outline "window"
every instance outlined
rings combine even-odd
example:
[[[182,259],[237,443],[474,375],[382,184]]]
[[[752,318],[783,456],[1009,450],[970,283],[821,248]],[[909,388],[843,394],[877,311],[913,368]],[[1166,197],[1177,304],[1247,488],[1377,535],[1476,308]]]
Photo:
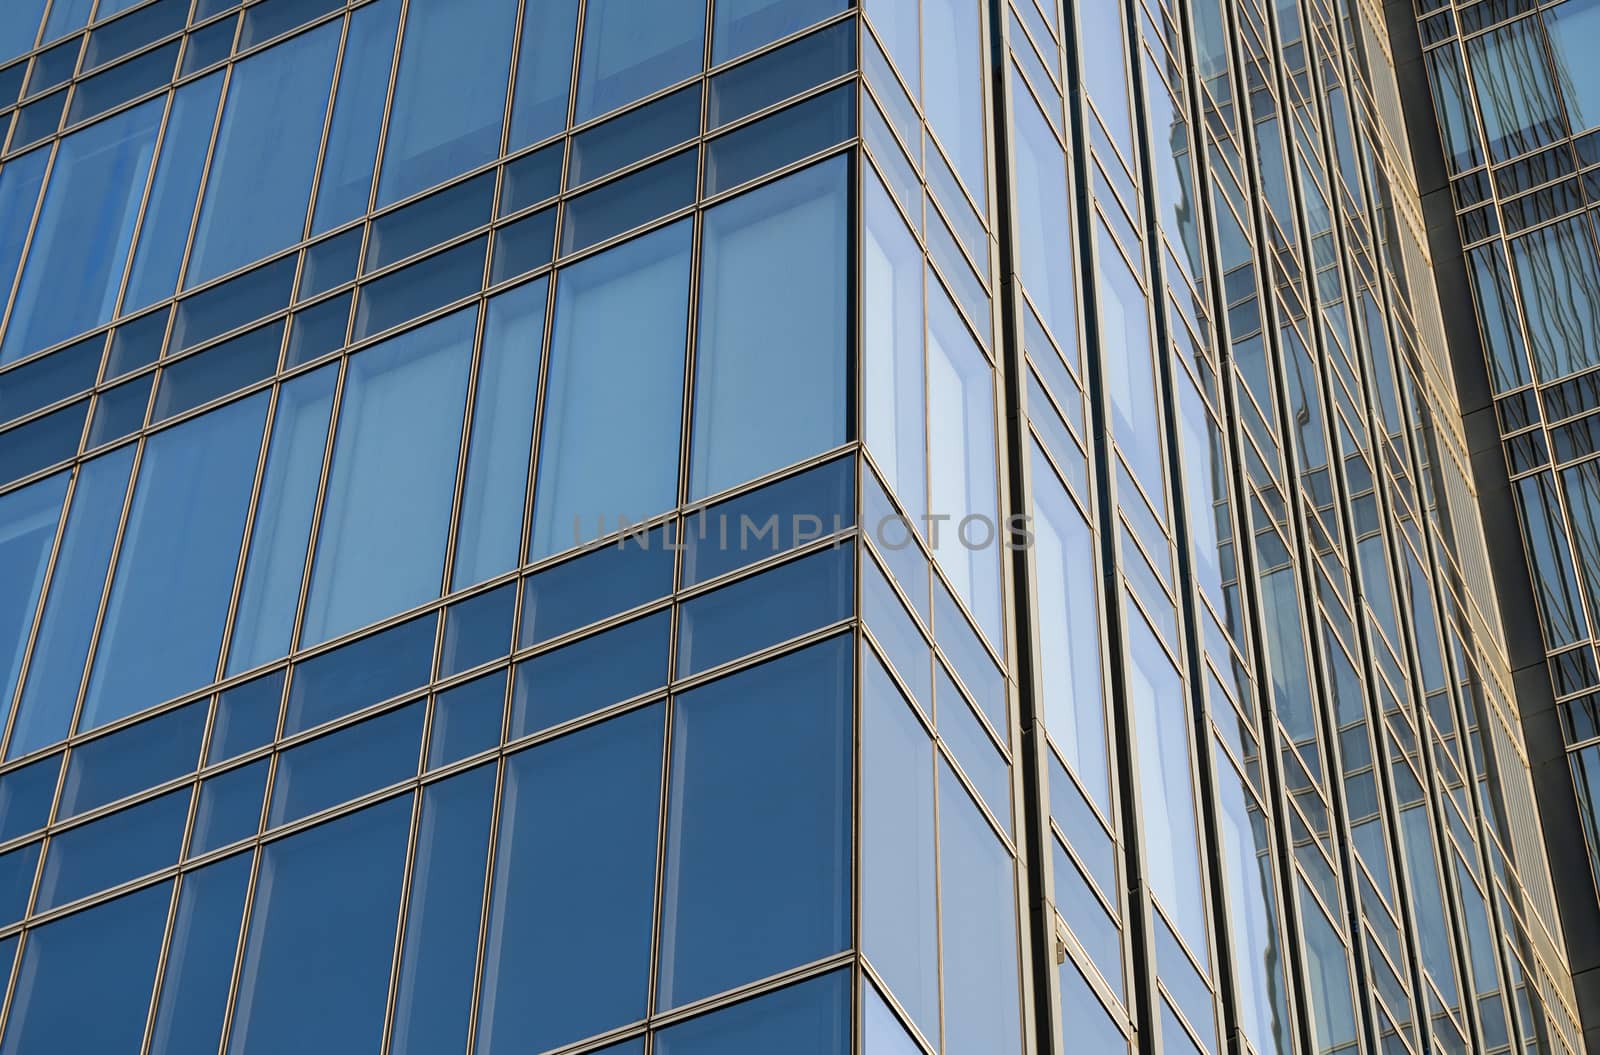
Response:
[[[1577,133],[1600,124],[1600,72],[1593,60],[1593,52],[1583,44],[1600,38],[1600,4],[1593,0],[1567,0],[1545,10],[1557,77],[1564,98],[1571,128]]]
[[[1532,382],[1528,367],[1527,353],[1518,319],[1519,313],[1502,249],[1497,242],[1469,250],[1466,256],[1481,328],[1493,373],[1494,390],[1498,393]]]
[[[1072,229],[1065,153],[1052,128],[1038,108],[1020,73],[1012,69],[1012,89],[1016,153],[1017,215],[1027,219],[1016,225],[1020,272],[1039,315],[1059,346],[1068,350],[1069,358],[1075,358],[1076,308],[1070,233]]]
[[[646,1011],[658,832],[664,707],[653,705],[511,756],[507,761],[479,1017],[477,1050],[488,1055],[549,1050],[644,1017]]]
[[[406,794],[268,845],[262,851],[229,1046],[231,1054],[314,1049],[375,1053],[380,1050],[412,807],[412,796]]]
[[[583,44],[578,75],[576,118],[580,123],[626,104],[701,71],[705,25],[705,4],[700,0],[589,0],[585,11]]]
[[[120,551],[80,727],[90,729],[213,682],[268,408],[267,394],[260,393],[153,436],[147,443]]]
[[[577,21],[578,0],[547,0],[541,3],[524,5],[508,150],[515,151],[562,130],[566,126],[574,39]]]
[[[70,474],[65,472],[0,497],[0,595],[9,599],[0,612],[0,718],[5,717],[19,675],[63,505]]]
[[[851,637],[841,636],[680,695],[674,715],[659,985],[661,1007],[676,1007],[841,950],[849,944],[850,910]]]
[[[318,643],[437,596],[441,587],[476,314],[471,307],[357,353],[348,362],[325,507],[318,533],[317,550],[301,643]]]
[[[1600,363],[1600,271],[1591,224],[1585,215],[1581,214],[1509,242],[1521,291],[1530,343],[1539,380],[1547,382]]]
[[[1510,23],[1486,34],[1469,39],[1466,44],[1468,62],[1477,90],[1478,102],[1492,163],[1502,161],[1546,144],[1563,132],[1559,105],[1553,90],[1551,73],[1545,61],[1541,27],[1537,16]]]
[[[512,42],[515,34],[516,0],[412,0],[408,8],[379,185],[378,205],[394,203],[499,155]]]
[[[1002,641],[998,496],[994,381],[989,364],[949,300],[941,291],[930,297],[928,339],[930,518],[928,537],[940,565],[992,641]],[[928,278],[931,289],[939,289],[931,272]]]
[[[691,226],[682,221],[583,261],[558,275],[555,318],[541,434],[531,557],[537,559],[585,542],[615,527],[618,516],[637,522],[676,503],[689,277]]]
[[[1083,85],[1116,145],[1131,162],[1133,146],[1133,127],[1127,82],[1127,31],[1122,0],[1109,3],[1085,3],[1075,5],[1079,18],[1077,41],[1093,41],[1095,46],[1083,48]]]
[[[547,299],[547,281],[541,278],[490,299],[478,367],[466,478],[452,580],[454,588],[461,589],[513,568],[518,562],[523,532],[523,519]]]
[[[289,823],[417,775],[425,709],[419,701],[289,748],[280,754],[266,823],[271,827]]]
[[[667,680],[671,625],[670,612],[660,611],[518,663],[509,736],[516,737],[549,728],[663,686]]]
[[[802,29],[845,7],[844,0],[717,0],[713,37],[712,63],[720,63]]]
[[[762,187],[708,211],[704,218],[691,498],[709,495],[835,446],[846,439],[847,257],[847,158],[839,157]]]
[[[863,646],[861,805],[862,823],[862,950],[926,1037],[939,1037],[938,969],[936,921],[933,747],[929,735],[873,653]]]
[[[13,159],[0,170],[0,290],[9,297],[45,177],[46,166],[51,154],[50,148],[42,148]]]
[[[1159,418],[1146,294],[1104,226],[1097,224],[1100,343],[1111,395],[1113,433],[1136,478],[1148,494],[1161,496],[1163,481]]]
[[[371,193],[374,167],[394,58],[401,0],[380,0],[353,13],[339,73],[339,81],[318,191],[312,231],[317,235],[365,213]]]
[[[656,1035],[654,1049],[660,1055],[746,1055],[757,1051],[765,1055],[846,1055],[850,1049],[850,972],[836,971],[667,1028]]]
[[[917,1055],[922,1049],[916,1045],[896,1016],[889,1008],[871,982],[864,977],[861,982],[859,1002],[862,1020],[862,1036],[861,1049],[864,1055]]]
[[[331,364],[285,383],[279,390],[261,495],[252,523],[250,547],[227,665],[228,675],[244,671],[289,653],[305,567],[306,551],[316,505],[339,366]]]
[[[215,1052],[220,1042],[253,855],[244,852],[184,876],[153,1035],[152,1050],[175,1053]]]
[[[135,220],[149,171],[165,100],[156,98],[64,138],[58,149],[0,354],[3,365],[111,319],[131,243]]]
[[[1578,587],[1573,575],[1574,562],[1561,521],[1560,502],[1554,481],[1547,472],[1517,481],[1525,538],[1547,646],[1556,648],[1571,644],[1586,634]]]
[[[925,62],[930,75],[924,78],[922,100],[927,119],[966,188],[981,207],[986,200],[986,155],[985,90],[983,4],[976,0],[922,0],[922,42]]]
[[[341,29],[337,20],[290,39],[239,63],[233,70],[184,283],[186,289],[241,267],[302,238]]]
[[[877,176],[869,170],[865,177],[865,234],[862,295],[864,358],[863,376],[866,442],[896,495],[915,521],[927,512],[926,413],[923,348],[923,256],[920,248]]]

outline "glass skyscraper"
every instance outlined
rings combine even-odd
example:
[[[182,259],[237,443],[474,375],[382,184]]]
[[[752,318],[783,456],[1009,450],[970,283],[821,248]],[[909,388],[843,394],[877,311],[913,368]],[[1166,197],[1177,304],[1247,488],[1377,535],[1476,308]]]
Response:
[[[0,0],[0,1055],[1134,1055],[1578,1055],[1600,1039],[1600,518],[1600,189],[1600,1],[1341,0]]]

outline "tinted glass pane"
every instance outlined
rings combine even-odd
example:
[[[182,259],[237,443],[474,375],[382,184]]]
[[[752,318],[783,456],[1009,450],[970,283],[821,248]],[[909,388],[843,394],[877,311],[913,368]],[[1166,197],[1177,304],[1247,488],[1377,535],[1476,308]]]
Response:
[[[675,503],[678,459],[682,385],[691,226],[681,222],[581,262],[559,274],[539,462],[531,557],[548,556],[615,528],[618,516],[638,521]]]
[[[57,817],[63,820],[195,770],[207,717],[207,703],[201,701],[78,746],[71,754]]]
[[[923,254],[879,180],[872,176],[865,181],[865,224],[863,252],[863,312],[865,439],[893,491],[915,519],[927,511],[926,452],[925,448],[926,408],[923,349]]]
[[[314,1049],[326,1046],[345,1052],[379,1052],[413,797],[402,796],[269,845],[262,855],[228,1051],[234,1053]]]
[[[8,1055],[27,1055],[41,1051],[136,1051],[142,1040],[171,894],[170,883],[163,883],[38,928],[30,934],[17,980],[1,1051]],[[94,1014],[84,1014],[84,993],[94,993]]]
[[[506,672],[501,670],[439,693],[435,699],[433,721],[430,735],[428,768],[446,765],[496,745],[500,742],[505,701]]]
[[[922,13],[922,43],[929,75],[923,83],[923,104],[929,121],[970,193],[982,203],[986,192],[983,43],[983,5],[973,0],[925,0]]]
[[[648,984],[662,756],[663,708],[657,704],[512,756],[507,763],[478,1028],[478,1050],[493,1054],[550,1049],[643,1017]]]
[[[379,205],[394,202],[495,157],[499,151],[517,7],[515,0],[415,0],[409,5],[379,187]]]
[[[382,126],[382,115],[395,53],[396,37],[401,0],[381,0],[353,14],[339,74],[339,83],[314,216],[313,233],[322,233],[366,211],[372,187],[374,162]]]
[[[800,30],[843,8],[845,0],[718,0],[715,16],[712,51],[712,62],[718,63]]]
[[[559,564],[531,576],[525,581],[521,636],[521,645],[533,645],[666,595],[672,589],[674,556],[664,529],[659,528],[641,537],[625,536],[621,542]]]
[[[708,147],[704,193],[714,194],[737,186],[808,156],[819,153],[849,137],[854,132],[856,93],[852,86],[846,85],[742,127],[712,141]]]
[[[853,461],[845,457],[772,483],[744,495],[713,505],[689,518],[683,527],[683,579],[686,586],[713,579],[730,571],[840,531],[854,523],[853,509],[854,485]]]
[[[53,803],[62,759],[61,753],[49,757],[11,771],[0,777],[0,839],[8,840],[45,826]]]
[[[252,859],[251,854],[240,854],[184,876],[151,1048],[176,1055],[214,1055],[220,1041]]]
[[[662,1006],[676,1006],[835,952],[848,944],[850,913],[850,716],[852,641],[846,635],[696,689],[677,698],[674,721],[659,985]],[[690,1044],[677,1050],[704,1052]]]
[[[439,676],[447,677],[508,654],[511,647],[512,628],[516,596],[516,584],[510,583],[447,608],[444,640],[441,649]]]
[[[393,697],[429,681],[437,618],[428,614],[296,665],[284,728],[285,735],[291,735]]]
[[[849,616],[853,601],[854,548],[841,544],[691,600],[680,608],[677,671],[681,678],[790,639]]]
[[[21,920],[27,913],[29,899],[32,892],[43,841],[35,841],[15,850],[9,851],[0,856],[0,917],[7,925]],[[5,965],[3,956],[0,956],[0,966]]]
[[[186,788],[71,829],[52,838],[41,880],[36,908],[42,910],[57,907],[177,862],[192,793]]]
[[[207,764],[223,761],[270,742],[276,733],[285,672],[280,670],[220,693],[207,758]]]
[[[932,654],[928,642],[906,610],[877,563],[863,556],[862,563],[861,617],[893,670],[924,714],[932,715]]]
[[[259,829],[269,766],[268,760],[263,759],[207,779],[202,783],[188,855],[194,857],[255,835]]]
[[[642,618],[518,664],[511,724],[512,737],[547,728],[598,709],[647,692],[665,683],[669,650],[670,616],[666,611]]]
[[[566,205],[560,251],[565,254],[573,253],[624,233],[694,203],[699,178],[697,149],[690,149],[581,195]]]
[[[268,818],[269,827],[284,824],[416,775],[425,709],[420,701],[286,750],[279,757]]]
[[[852,24],[845,21],[747,63],[741,64],[712,78],[707,122],[713,129],[773,104],[848,71],[854,67],[855,30]],[[836,0],[802,0],[799,7],[840,7]],[[725,31],[723,11],[731,7],[726,1],[718,11],[718,42]],[[736,5],[748,8],[759,4],[760,0],[733,0]],[[793,2],[781,6],[795,8]],[[767,5],[767,11],[778,5]]]
[[[4,716],[9,707],[43,585],[44,577],[62,509],[70,474],[62,473],[0,498],[0,595],[10,599],[0,612],[0,717]]]
[[[1592,60],[1592,54],[1582,47],[1581,42],[1595,40],[1600,31],[1600,6],[1592,0],[1569,0],[1548,9],[1546,15],[1548,32],[1571,126],[1576,132],[1600,124],[1600,70]]]
[[[937,720],[940,733],[981,798],[1009,835],[1011,831],[1011,779],[1009,765],[973,708],[956,687],[941,663],[936,674]]]
[[[476,314],[471,308],[407,332],[349,359],[326,505],[323,513],[302,638],[304,644],[319,642],[437,596],[441,585]]]
[[[581,133],[573,139],[568,178],[568,187],[576,187],[606,175],[638,160],[664,151],[697,135],[700,127],[701,93],[697,85],[676,92]]]
[[[663,1030],[655,1036],[655,1050],[662,1055],[738,1055],[758,1051],[768,1055],[844,1055],[849,1051],[850,1021],[849,972],[837,971]]]
[[[543,3],[525,4],[511,120],[509,149],[515,150],[560,131],[566,123],[578,0],[549,0]]]
[[[489,222],[492,213],[495,191],[494,173],[485,173],[381,216],[373,221],[368,237],[362,272],[370,272],[407,258]]]
[[[576,116],[580,122],[616,108],[694,74],[701,69],[705,23],[705,5],[697,0],[591,0],[585,10],[583,46],[580,60]]]
[[[1042,319],[1058,342],[1068,346],[1075,332],[1075,295],[1071,253],[1066,241],[1050,237],[1048,232],[1069,229],[1066,164],[1063,147],[1014,70],[1012,91],[1016,115],[1018,211],[1031,219],[1017,228],[1021,274]]]
[[[146,446],[118,560],[80,727],[91,729],[213,681],[269,402],[264,392],[155,435]]]

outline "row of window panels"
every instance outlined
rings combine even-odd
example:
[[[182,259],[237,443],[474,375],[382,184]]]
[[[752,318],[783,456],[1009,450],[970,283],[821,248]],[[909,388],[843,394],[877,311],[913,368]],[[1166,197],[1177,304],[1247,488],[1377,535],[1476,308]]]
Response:
[[[95,28],[90,34],[79,34],[90,22],[92,0],[57,0],[41,24],[46,8],[45,0],[20,0],[0,16],[0,64],[33,50],[36,42],[52,46],[39,57],[54,73],[65,66],[68,76],[74,67],[63,58],[68,48],[74,61],[85,39],[89,40],[85,71],[106,64],[183,27],[191,21],[197,22],[238,6],[245,0],[200,0],[191,20],[189,0],[158,0],[142,7],[143,0],[102,0],[94,19]],[[306,0],[269,0],[257,6],[266,11],[303,6]],[[0,77],[11,74],[10,68],[0,73]],[[25,61],[17,65],[19,70],[26,67]],[[325,8],[333,5],[321,0]]]
[[[1464,211],[1491,199],[1491,189],[1502,198],[1509,198],[1578,174],[1581,168],[1586,179],[1592,169],[1600,165],[1600,132],[1594,132],[1503,165],[1493,172],[1492,181],[1487,170],[1479,169],[1454,178],[1452,184],[1458,210]]]
[[[107,334],[85,339],[0,374],[0,419],[71,401],[57,410],[0,434],[0,480],[15,480],[116,440],[289,369],[301,366],[482,289],[490,238],[485,235],[362,283],[354,289],[298,308],[288,316],[179,359],[180,354],[287,304],[295,283],[296,257],[286,257],[178,303],[122,324]],[[705,194],[712,195],[847,138],[853,92],[847,85],[708,144]],[[575,252],[695,202],[697,154],[693,150],[567,203],[562,214],[561,254]],[[375,221],[367,240],[365,270],[386,266],[436,242],[487,223],[495,176],[488,173]],[[494,286],[548,265],[553,259],[558,210],[553,205],[495,228],[488,282]],[[358,228],[306,249],[297,297],[315,296],[355,279],[363,232]],[[526,165],[508,168],[506,192],[521,193],[532,175]],[[92,409],[87,395],[98,379],[99,393]],[[148,370],[159,358],[162,370]]]
[[[8,362],[108,321],[119,305],[123,315],[170,296],[182,274],[184,288],[193,288],[299,241],[309,213],[314,234],[329,231],[368,211],[400,2],[381,0],[352,13],[325,152],[323,131],[343,23],[337,19],[245,59],[228,73],[226,101],[221,72],[187,83],[175,93],[165,122],[166,97],[157,97],[63,139],[59,149],[36,151],[15,159],[1,173],[0,272],[10,286],[37,201],[42,205],[0,357]],[[439,4],[411,7],[412,27],[429,45],[404,48],[394,112],[378,186],[380,205],[391,204],[499,155],[501,104],[493,106],[492,127],[469,120],[470,108],[448,105],[464,90],[480,108],[488,92],[459,66],[481,77],[484,65],[471,47],[451,56],[432,55],[429,49],[449,49],[454,38],[441,30],[426,38],[431,22],[447,22],[458,37],[470,14]],[[91,256],[103,262],[89,270],[62,262]],[[141,188],[148,180],[150,202],[140,223]],[[126,291],[119,294],[124,268],[131,263]],[[192,252],[186,249],[192,219],[196,218]],[[561,63],[563,94],[571,63]],[[48,186],[44,180],[47,156],[53,153]],[[513,147],[546,137],[517,137]],[[275,150],[261,155],[260,142],[272,142]]]
[[[493,763],[425,783],[401,956],[396,1042],[406,1051],[455,1051],[466,1038],[486,874],[490,879],[477,1050],[543,1050],[628,1026],[646,1013],[657,853],[665,853],[656,1009],[676,1008],[842,951],[848,943],[851,899],[851,637],[835,638],[675,697],[667,723],[659,702],[506,756],[498,812]],[[931,993],[893,988],[908,1011],[932,1001],[931,1036],[937,1039],[942,986],[944,1051],[1016,1051],[1021,1041],[1014,889],[1010,856],[890,683],[864,691],[861,891],[864,940],[875,944],[892,985],[932,982]],[[382,1025],[413,804],[405,795],[264,843],[229,1051],[274,1048],[311,1036],[361,1051]],[[219,875],[238,873],[230,908],[176,929],[155,1030],[175,1052],[216,1046],[251,855],[215,858],[184,875],[178,913]],[[140,1030],[161,933],[159,924],[139,942],[107,942],[126,1009],[101,1050],[131,1050]],[[77,1036],[62,1016],[70,1005],[38,961],[25,963],[3,1050],[13,1050],[11,1037]],[[133,903],[158,901],[164,919],[170,886],[163,883],[34,928],[23,955],[44,958],[63,933],[126,933],[112,922]],[[43,907],[73,874],[72,864],[110,853],[63,834],[50,847],[37,903]],[[658,852],[664,723],[671,726],[665,849]],[[170,832],[157,840],[126,831],[147,863],[178,844]],[[340,989],[336,1000],[319,991],[321,1015],[286,1014],[324,983]],[[308,791],[286,753],[278,763],[274,786]],[[415,762],[415,737],[408,732],[382,746]],[[215,823],[201,796],[191,840]],[[187,801],[169,809],[181,839]],[[740,854],[722,852],[729,832],[739,832]],[[962,906],[929,928],[940,904]],[[495,815],[498,829],[492,868],[486,858]],[[926,958],[941,940],[949,955]],[[776,896],[787,911],[766,911]]]

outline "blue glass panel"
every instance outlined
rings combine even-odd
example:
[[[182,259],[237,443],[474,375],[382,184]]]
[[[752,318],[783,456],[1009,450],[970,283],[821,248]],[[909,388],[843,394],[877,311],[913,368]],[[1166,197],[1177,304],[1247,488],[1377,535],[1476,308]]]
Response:
[[[353,331],[354,338],[358,340],[384,331],[478,291],[482,285],[488,239],[485,235],[383,276],[362,288]]]
[[[937,933],[936,920],[933,746],[926,730],[877,660],[864,650],[862,658],[862,764],[861,768],[862,864],[862,949],[925,1036],[939,1036]]]
[[[213,682],[260,447],[269,394],[261,393],[157,434],[147,443],[119,557],[80,728],[90,729]]]
[[[863,401],[865,408],[865,439],[877,465],[881,467],[893,492],[915,520],[927,512],[927,494],[925,434],[927,414],[924,365],[923,252],[882,185],[874,176],[865,180],[865,228],[863,242]]]
[[[497,769],[488,764],[428,787],[424,793],[415,862],[412,874],[391,1051],[395,1055],[424,1055],[465,1049],[467,1042]]]
[[[1011,777],[1008,763],[967,701],[951,679],[943,664],[939,664],[936,680],[938,730],[960,766],[1007,834],[1011,836]]]
[[[670,642],[670,614],[664,610],[525,661],[517,666],[510,733],[512,738],[559,724],[617,702],[639,696],[666,683]]]
[[[855,26],[847,20],[748,62],[724,71],[711,79],[707,121],[710,130],[729,123],[852,70],[855,65]],[[833,0],[803,0],[802,6],[837,8],[841,5]],[[718,35],[723,33],[722,12],[719,8]],[[751,0],[737,0],[742,7],[751,7]]]
[[[353,293],[347,292],[297,313],[292,319],[290,336],[284,362],[285,368],[301,365],[342,348],[345,342]]]
[[[540,4],[525,4],[510,126],[509,149],[514,151],[562,130],[566,126],[576,27],[577,0],[547,0]]]
[[[287,306],[291,301],[296,265],[296,254],[291,253],[197,294],[180,302],[168,348],[169,355],[203,343]]]
[[[755,1051],[767,1055],[845,1055],[850,1049],[850,972],[838,971],[675,1025],[656,1034],[654,1050],[660,1055],[743,1055]]]
[[[436,696],[429,745],[428,768],[440,767],[495,746],[500,742],[505,705],[506,671],[500,670],[441,692]]]
[[[260,500],[253,521],[250,547],[226,670],[230,676],[288,653],[306,560],[306,552],[320,479],[338,367],[331,364],[287,382],[280,388]]]
[[[495,194],[495,174],[490,171],[385,214],[373,221],[368,236],[362,272],[374,271],[407,258],[488,223],[492,216]]]
[[[1595,40],[1600,32],[1600,5],[1592,0],[1567,0],[1546,10],[1548,33],[1571,126],[1575,132],[1600,125],[1600,69],[1593,61],[1593,53],[1581,43]]]
[[[266,0],[266,2],[247,8],[244,15],[244,24],[240,39],[241,49],[272,38],[331,10],[344,7],[343,0]],[[121,0],[124,4],[130,0]]]
[[[659,812],[664,707],[656,704],[509,757],[507,763],[475,1050],[489,1055],[546,1050],[643,1018],[648,987]]]
[[[645,96],[701,71],[705,25],[705,5],[698,0],[590,0],[586,7],[577,92],[576,117],[579,123]]]
[[[861,615],[873,638],[924,714],[932,715],[932,656],[929,644],[891,587],[877,563],[862,555]]]
[[[567,182],[569,189],[591,182],[644,158],[663,152],[698,135],[700,127],[701,93],[698,84],[680,90],[585,131],[573,137]]]
[[[348,364],[326,506],[321,520],[302,643],[320,642],[437,596],[441,586],[476,313],[470,308],[402,334],[353,356]]]
[[[681,608],[677,657],[677,675],[682,678],[793,638],[847,617],[853,608],[855,547],[841,544],[687,601]]]
[[[42,841],[37,841],[0,855],[0,918],[6,926],[19,921],[25,916],[36,873]]]
[[[991,1053],[1013,1055],[1021,1050],[1021,1033],[1015,883],[1011,858],[951,770],[941,762],[938,782],[940,885],[940,904],[962,906],[962,911],[941,914],[944,996],[945,1050],[952,1055]]]
[[[267,758],[249,764],[206,779],[202,784],[188,855],[194,857],[255,835],[259,828],[269,766]]]
[[[166,341],[170,310],[161,309],[119,325],[112,336],[105,374],[107,380],[114,379],[139,368],[153,363],[159,358]]]
[[[915,1055],[922,1050],[915,1044],[898,1018],[889,1008],[872,983],[863,977],[860,992],[862,1026],[861,1049],[864,1055]]]
[[[446,611],[444,636],[439,667],[439,677],[448,677],[508,654],[512,646],[512,632],[516,599],[516,583],[508,583],[493,590],[450,606]]]
[[[105,345],[105,334],[100,334],[31,361],[19,368],[0,374],[0,421],[11,420],[92,387],[99,374],[100,362]]]
[[[380,0],[353,13],[342,62],[330,131],[318,189],[312,229],[314,234],[323,233],[366,212],[371,192],[374,166],[393,62],[401,0]]]
[[[1107,1055],[1124,1055],[1128,1049],[1127,1039],[1117,1027],[1083,975],[1070,960],[1058,969],[1063,1021],[1074,1023],[1074,1033],[1085,1051],[1103,1052]]]
[[[142,1042],[171,896],[171,884],[167,881],[83,912],[72,914],[30,932],[18,975],[1,1053],[5,1055],[31,1055],[36,1052],[105,1052],[138,1050]],[[93,1014],[85,1014],[84,993],[94,993]]]
[[[925,554],[915,543],[917,528],[891,502],[876,473],[864,471],[862,483],[862,528],[875,545],[892,577],[905,593],[913,609],[927,625],[932,623],[930,590],[931,569]]]
[[[94,0],[55,0],[45,25],[42,40],[48,42],[87,25]]]
[[[637,521],[675,505],[677,486],[682,378],[686,333],[691,225],[681,222],[576,264],[559,275],[539,459],[531,556],[537,560],[612,530],[617,516]]]
[[[362,250],[363,229],[357,226],[306,248],[297,297],[300,300],[308,299],[351,281],[357,276]]]
[[[284,824],[416,775],[425,708],[419,701],[281,752],[268,815],[269,828]]]
[[[184,284],[188,288],[234,270],[302,238],[341,29],[336,20],[288,40],[237,64],[232,73]]]
[[[941,581],[935,581],[935,638],[965,688],[971,695],[996,732],[1007,736],[1007,715],[1006,686],[1004,677]]]
[[[560,192],[565,150],[564,143],[558,142],[519,158],[506,165],[503,171],[499,214],[505,216],[527,207],[554,197]]]
[[[802,29],[846,7],[845,0],[718,0],[715,13],[712,52],[712,63],[720,63]]]
[[[500,294],[489,301],[475,392],[472,428],[452,582],[457,590],[508,571],[519,561],[547,296],[547,280],[541,279]]]
[[[846,439],[847,256],[847,160],[841,156],[713,208],[704,219],[691,488],[693,497],[711,494],[835,446]]]
[[[921,79],[919,28],[919,12],[916,6],[903,3],[899,0],[863,0],[863,7],[879,37],[883,40],[885,49],[899,71],[914,92],[918,92]],[[899,91],[897,84],[892,90]]]
[[[186,44],[181,74],[186,75],[203,69],[226,59],[231,52],[235,33],[233,19],[214,22],[191,33]]]
[[[490,279],[493,285],[529,272],[551,262],[554,252],[557,208],[551,207],[502,227],[495,233],[494,256]]]
[[[984,105],[984,49],[983,5],[975,0],[925,0],[922,13],[922,42],[928,69],[937,73],[924,79],[923,101],[929,124],[953,161],[955,169],[975,199],[983,203],[986,195],[986,167]]]
[[[95,402],[95,408],[85,443],[86,448],[92,448],[130,435],[144,425],[154,374],[146,374],[115,388],[102,392]]]
[[[197,767],[209,709],[208,701],[199,701],[75,747],[70,755],[56,820],[64,820],[193,771]]]
[[[1028,222],[1017,225],[1021,275],[1045,325],[1063,347],[1071,347],[1075,338],[1075,290],[1069,241],[1051,237],[1049,232],[1070,230],[1065,153],[1060,142],[1021,81],[1019,73],[1012,71],[1012,96],[1015,102],[1016,177],[1019,215],[1029,217]]]
[[[79,445],[90,400],[85,399],[0,435],[0,479],[11,481],[70,458]]]
[[[674,718],[659,983],[660,1006],[674,1007],[836,952],[849,945],[851,869],[851,717],[853,638],[841,636],[678,696]],[[703,1055],[708,1049],[689,1043],[677,1049]]]
[[[34,46],[40,27],[40,22],[45,6],[45,0],[18,0],[0,20],[0,61],[8,60],[29,50]]]
[[[283,733],[288,736],[399,695],[429,681],[437,617],[431,613],[323,654],[295,666]]]
[[[171,865],[178,860],[191,797],[190,788],[185,788],[58,834],[51,838],[36,904],[36,911],[48,910]]]
[[[1600,363],[1600,272],[1591,223],[1581,214],[1510,242],[1511,256],[1521,289],[1530,346],[1538,379],[1547,382]]]
[[[379,184],[379,205],[395,202],[499,155],[517,5],[516,0],[414,0],[409,4]]]
[[[683,528],[683,581],[685,586],[707,581],[749,564],[838,532],[853,524],[854,461],[843,457],[764,486],[746,494],[711,506],[687,519]]]
[[[0,840],[8,841],[28,832],[42,828],[47,821],[53,803],[63,755],[58,753],[0,776]]]
[[[8,757],[16,757],[67,736],[70,726],[131,471],[134,448],[130,445],[89,462],[79,470],[66,527],[8,749]]]
[[[852,136],[855,128],[856,91],[853,85],[845,85],[739,128],[710,142],[707,151],[705,189],[707,195],[720,193],[822,151]]]
[[[1111,837],[1057,756],[1052,752],[1049,756],[1049,790],[1050,820],[1060,827],[1092,880],[1107,897],[1116,896],[1117,852]]]
[[[663,527],[641,537],[625,536],[621,542],[559,564],[532,575],[526,580],[520,643],[525,646],[541,642],[666,595],[672,589],[674,557]]]
[[[220,1041],[242,915],[251,868],[252,854],[239,854],[184,876],[153,1036],[152,1049],[171,1055],[215,1055]]]
[[[153,90],[166,87],[172,81],[180,50],[180,43],[176,40],[89,78],[79,81],[66,114],[67,123],[72,124],[89,119]],[[70,45],[75,60],[76,44]]]
[[[563,219],[561,253],[570,254],[624,233],[694,203],[699,178],[697,149],[689,149],[672,157],[597,188],[569,201]]]
[[[176,93],[168,122],[122,310],[135,310],[171,295],[177,286],[179,273],[200,186],[201,175],[217,113],[217,106],[224,82],[219,73],[187,84]]]
[[[64,138],[58,150],[4,341],[0,346],[0,363],[9,362],[105,322],[111,318],[133,236],[134,225],[165,103],[159,97]]]
[[[9,599],[0,610],[0,721],[7,716],[32,626],[71,474],[64,472],[0,497],[0,595]]]
[[[228,1051],[233,1054],[316,1049],[376,1053],[380,1048],[413,798],[407,794],[269,845],[263,851]]]
[[[174,363],[163,371],[151,415],[152,424],[157,424],[269,377],[277,372],[286,322],[280,319]]]

